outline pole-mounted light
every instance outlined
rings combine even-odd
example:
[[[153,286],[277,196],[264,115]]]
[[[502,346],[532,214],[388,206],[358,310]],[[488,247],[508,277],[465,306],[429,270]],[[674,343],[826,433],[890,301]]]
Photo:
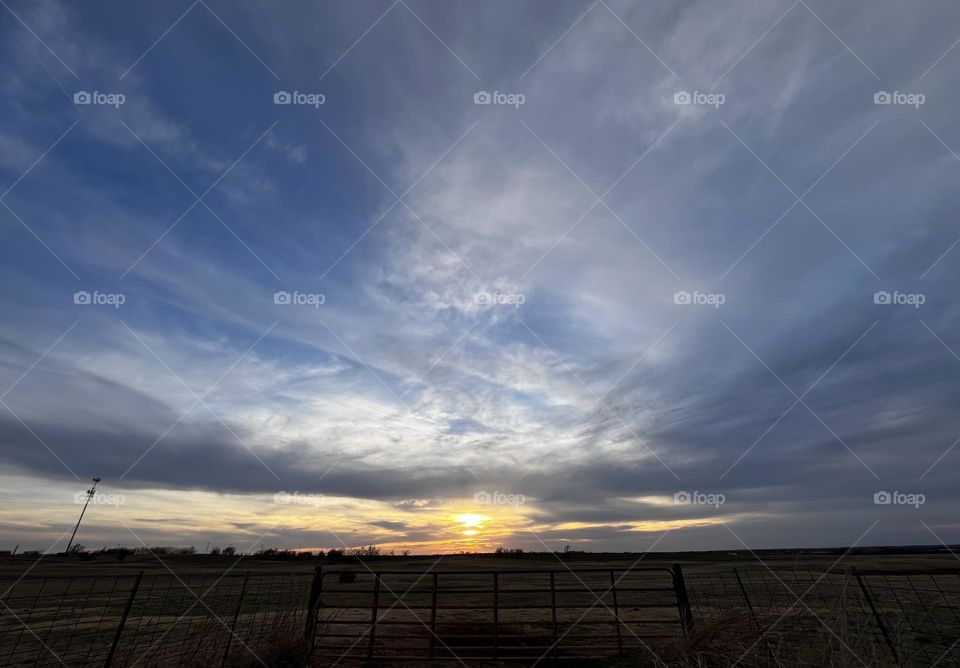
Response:
[[[97,477],[92,479],[93,484],[91,488],[87,490],[87,494],[85,502],[71,536],[70,540],[66,549],[66,554],[70,554],[70,549],[72,545],[78,529],[88,505],[90,501],[94,496],[97,483],[101,481],[101,478]]]

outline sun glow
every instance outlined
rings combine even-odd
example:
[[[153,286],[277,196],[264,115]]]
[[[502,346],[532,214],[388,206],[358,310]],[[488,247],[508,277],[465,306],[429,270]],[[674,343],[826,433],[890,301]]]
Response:
[[[463,530],[462,533],[466,536],[474,536],[478,534],[479,530],[484,528],[484,523],[488,518],[482,515],[470,513],[457,515],[454,520],[461,525]]]

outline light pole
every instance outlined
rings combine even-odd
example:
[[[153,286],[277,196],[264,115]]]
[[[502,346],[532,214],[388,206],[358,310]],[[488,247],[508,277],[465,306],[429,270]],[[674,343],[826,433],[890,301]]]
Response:
[[[90,501],[94,496],[97,483],[101,481],[101,478],[97,477],[92,479],[93,485],[87,492],[87,496],[84,505],[72,534],[65,553],[68,555],[76,534],[88,505]]]

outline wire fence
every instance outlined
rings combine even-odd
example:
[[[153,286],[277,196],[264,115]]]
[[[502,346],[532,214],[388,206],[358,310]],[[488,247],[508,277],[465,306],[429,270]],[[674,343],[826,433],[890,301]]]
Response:
[[[327,666],[333,654],[342,665],[353,665],[378,658],[448,659],[463,656],[480,661],[513,658],[614,655],[663,636],[672,639],[729,619],[744,619],[755,628],[740,665],[832,666],[827,657],[849,654],[853,663],[874,666],[960,666],[960,569],[894,571],[874,570],[821,571],[759,568],[685,572],[674,569],[607,569],[443,572],[369,571],[360,567],[311,573],[144,574],[47,577],[0,577],[0,666],[224,666],[257,665],[286,645],[304,662]]]
[[[817,665],[818,656],[850,655],[869,665],[920,666],[960,666],[960,569],[898,571],[874,570],[816,571],[760,567],[688,574],[687,581],[694,617],[699,621],[714,620],[746,611],[756,628],[758,640],[751,649],[752,658],[761,659],[771,656],[792,657],[798,665]]]
[[[0,666],[66,665],[71,666],[151,666],[224,665],[244,657],[255,663],[257,654],[292,638],[302,638],[311,577],[310,573],[250,574],[140,574],[135,575],[103,576],[2,578],[0,584]]]

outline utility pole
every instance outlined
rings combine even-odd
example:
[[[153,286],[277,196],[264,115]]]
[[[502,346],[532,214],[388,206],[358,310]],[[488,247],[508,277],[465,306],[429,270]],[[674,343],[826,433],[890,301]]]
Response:
[[[86,500],[70,539],[66,550],[66,554],[69,554],[72,544],[85,512],[90,501],[94,496],[97,483],[101,481],[101,478],[96,477],[92,479],[93,485],[87,492]]]

